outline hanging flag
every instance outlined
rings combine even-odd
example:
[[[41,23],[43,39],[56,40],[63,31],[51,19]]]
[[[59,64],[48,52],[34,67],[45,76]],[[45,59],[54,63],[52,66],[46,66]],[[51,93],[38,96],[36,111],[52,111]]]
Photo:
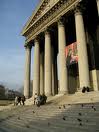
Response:
[[[75,42],[67,46],[66,47],[65,51],[66,55],[66,64],[69,65],[73,64],[78,62],[78,55],[77,46],[77,42]]]

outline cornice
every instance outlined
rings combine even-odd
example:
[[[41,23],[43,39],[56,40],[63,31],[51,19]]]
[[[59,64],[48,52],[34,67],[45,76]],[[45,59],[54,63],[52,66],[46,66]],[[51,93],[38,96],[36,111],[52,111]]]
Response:
[[[36,14],[39,9],[45,0],[40,0],[39,4],[37,6],[33,12],[29,19],[23,28],[21,34],[22,36],[24,34],[26,29],[30,23],[33,18]]]
[[[37,22],[43,17],[41,16],[43,16],[57,3],[59,3],[57,2],[61,0],[53,0],[55,1],[51,0],[42,0],[39,5],[36,9],[35,12],[33,12],[32,16],[30,18],[23,29],[21,33],[21,35],[25,36],[26,32]],[[52,4],[52,5],[49,4],[53,3]]]

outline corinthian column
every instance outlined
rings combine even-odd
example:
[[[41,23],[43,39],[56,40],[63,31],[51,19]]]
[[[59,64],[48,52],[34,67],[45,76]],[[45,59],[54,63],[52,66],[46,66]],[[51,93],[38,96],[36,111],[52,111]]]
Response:
[[[25,47],[26,51],[26,55],[25,68],[25,73],[24,86],[24,96],[27,98],[29,98],[30,94],[30,78],[31,64],[31,47],[27,46]]]
[[[54,50],[52,45],[52,54],[51,52],[52,56],[52,95],[55,95],[55,65],[54,54]]]
[[[99,22],[98,20],[97,30],[97,41],[99,45]],[[98,18],[99,20],[99,0],[95,0],[97,1],[97,6],[98,14]]]
[[[99,46],[99,23],[97,26],[97,42]]]
[[[78,54],[78,62],[79,70],[79,74],[80,88],[84,87],[85,86],[91,87],[90,86],[89,71],[88,61],[87,48],[86,40],[85,35],[84,24],[82,14],[80,10],[81,9],[77,9],[75,12],[75,17],[76,31],[77,44]]]
[[[44,65],[43,52],[41,52],[40,55],[40,93],[41,95],[44,94]]]
[[[59,79],[60,83],[60,89],[59,93],[65,94],[68,93],[68,81],[67,72],[66,61],[65,52],[66,40],[65,27],[62,20],[59,20],[58,23],[58,37],[59,51],[59,61],[60,75],[60,81]]]
[[[57,57],[55,57],[55,66],[54,70],[55,68],[54,72],[55,74],[54,73],[55,76],[55,80],[54,78],[55,82],[54,80],[55,90],[55,94],[58,94],[58,81],[57,68]]]
[[[34,53],[34,66],[33,79],[33,95],[34,97],[35,93],[39,94],[40,92],[40,54],[39,43],[37,39],[35,39],[34,44],[35,44]]]
[[[52,89],[51,91],[52,85],[52,67],[51,54],[51,39],[49,31],[47,30],[45,33],[45,93],[48,97],[49,96],[52,94]]]
[[[97,5],[98,15],[99,17],[99,0],[95,0],[97,1]]]

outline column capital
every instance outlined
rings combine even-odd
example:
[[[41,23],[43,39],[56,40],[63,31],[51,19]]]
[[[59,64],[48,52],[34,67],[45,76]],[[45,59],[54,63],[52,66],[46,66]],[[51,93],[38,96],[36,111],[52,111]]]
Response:
[[[75,15],[82,14],[85,9],[84,5],[80,3],[74,8]]]
[[[39,41],[39,38],[37,37],[35,37],[34,42],[36,45]]]
[[[82,12],[81,8],[77,6],[74,11],[75,15],[82,14]]]
[[[48,35],[50,35],[50,28],[48,26],[46,29],[45,27],[44,33]]]
[[[25,47],[24,45],[25,49],[30,49],[31,51],[32,45],[28,44],[30,45],[25,45]]]
[[[57,22],[58,22],[58,25],[64,25],[65,19],[64,17],[60,17]]]

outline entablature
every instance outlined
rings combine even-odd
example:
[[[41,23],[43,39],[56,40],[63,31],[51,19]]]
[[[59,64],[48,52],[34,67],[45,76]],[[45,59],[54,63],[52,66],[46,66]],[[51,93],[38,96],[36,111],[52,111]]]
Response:
[[[34,11],[32,15],[24,27],[22,33],[23,36],[25,36],[25,34],[28,30],[30,28],[36,23],[39,19],[51,9],[59,0],[41,0],[35,11]]]
[[[75,6],[77,6],[80,1],[81,3],[81,0],[58,0],[58,2],[50,8],[47,12],[42,15],[43,16],[39,18],[27,31],[24,36],[26,37],[26,43],[30,42],[31,40],[35,38],[35,36],[36,36],[45,30],[45,28],[46,28],[52,24],[56,22],[57,22],[58,19],[65,14],[75,8]]]

